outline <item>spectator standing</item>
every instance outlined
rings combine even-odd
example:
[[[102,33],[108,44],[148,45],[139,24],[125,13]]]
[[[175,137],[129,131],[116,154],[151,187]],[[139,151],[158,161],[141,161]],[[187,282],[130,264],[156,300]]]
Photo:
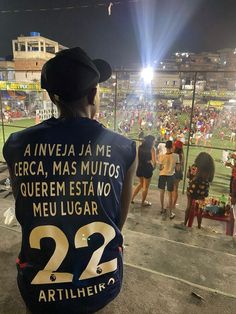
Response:
[[[167,151],[165,154],[159,156],[158,160],[159,164],[160,174],[159,173],[158,187],[160,191],[161,213],[166,215],[166,210],[164,207],[164,201],[165,189],[167,186],[167,189],[169,201],[168,207],[169,211],[169,218],[172,219],[176,216],[175,215],[172,210],[173,210],[173,202],[174,180],[174,176],[176,169],[178,172],[179,168],[179,157],[177,154],[173,153],[173,145],[172,141],[167,141],[165,146]]]
[[[232,129],[230,138],[230,142],[234,143],[235,141],[236,134],[236,130],[234,129]]]
[[[150,202],[146,200],[147,195],[153,173],[154,168],[155,170],[156,164],[156,154],[154,146],[155,141],[155,137],[151,135],[147,135],[149,136],[145,136],[143,141],[138,150],[138,165],[136,173],[136,175],[139,179],[139,183],[134,190],[132,197],[132,201],[130,202],[134,203],[134,199],[139,192],[141,189],[142,191],[142,200],[141,205],[144,206],[151,206]]]
[[[187,207],[185,213],[185,217],[184,224],[187,225],[193,200],[204,200],[204,198],[208,196],[209,192],[209,183],[213,181],[215,169],[214,161],[210,154],[202,152],[196,157],[194,164],[190,167],[188,171],[189,183],[187,190]],[[200,228],[201,223],[198,219],[198,227]]]
[[[183,144],[180,140],[176,140],[174,144],[174,153],[178,155],[179,157],[179,169],[175,171],[174,178],[174,182],[173,201],[173,209],[175,209],[177,204],[178,196],[178,190],[180,181],[183,179],[184,163],[184,159]]]

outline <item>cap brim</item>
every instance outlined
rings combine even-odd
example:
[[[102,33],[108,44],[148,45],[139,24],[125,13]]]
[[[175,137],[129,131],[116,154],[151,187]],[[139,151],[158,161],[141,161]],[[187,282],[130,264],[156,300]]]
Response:
[[[94,59],[93,62],[98,70],[100,74],[100,76],[99,83],[103,82],[107,80],[111,77],[112,73],[112,69],[110,65],[105,60],[99,59]]]

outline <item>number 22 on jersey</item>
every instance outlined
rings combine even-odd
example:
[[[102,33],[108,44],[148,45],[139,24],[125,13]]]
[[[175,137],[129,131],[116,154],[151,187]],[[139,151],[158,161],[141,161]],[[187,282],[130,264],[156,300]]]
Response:
[[[67,255],[69,248],[69,242],[63,231],[59,228],[53,225],[37,226],[31,231],[29,239],[30,247],[36,249],[41,249],[40,240],[44,238],[52,238],[55,242],[55,249],[51,257],[43,270],[40,270],[36,275],[30,284],[41,284],[64,283],[72,282],[73,278],[73,274],[61,272],[57,272],[58,269]],[[104,243],[97,249],[93,253],[85,269],[80,276],[79,280],[94,278],[113,271],[117,270],[117,258],[111,260],[103,263],[99,264],[104,251],[107,245],[115,236],[115,231],[113,227],[103,222],[94,222],[84,226],[77,230],[74,240],[74,245],[76,249],[83,248],[88,246],[88,237],[95,233],[100,233],[104,239]]]

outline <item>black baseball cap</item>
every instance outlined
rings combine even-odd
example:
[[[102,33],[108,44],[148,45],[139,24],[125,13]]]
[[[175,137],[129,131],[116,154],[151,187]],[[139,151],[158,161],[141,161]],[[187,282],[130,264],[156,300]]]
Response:
[[[95,87],[98,83],[103,82],[110,78],[112,71],[111,66],[105,61],[101,59],[92,60],[80,47],[76,47],[74,48],[66,49],[59,52],[51,59],[46,62],[43,67],[41,73],[41,87],[51,93],[58,95],[61,99],[69,101],[77,100],[85,96],[91,88]]]

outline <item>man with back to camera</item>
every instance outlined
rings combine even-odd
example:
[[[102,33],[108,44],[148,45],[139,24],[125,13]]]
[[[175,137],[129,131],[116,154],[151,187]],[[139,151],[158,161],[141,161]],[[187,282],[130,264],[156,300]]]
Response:
[[[172,210],[173,208],[173,200],[174,182],[174,178],[175,170],[179,170],[180,168],[180,163],[178,154],[173,153],[172,148],[173,150],[173,145],[172,141],[168,140],[165,145],[166,149],[166,153],[159,156],[158,158],[159,168],[160,170],[158,184],[158,188],[160,189],[160,193],[161,213],[165,215],[166,215],[166,210],[164,207],[164,201],[165,189],[167,185],[167,187],[169,202],[168,206],[169,212],[169,218],[172,219],[176,216],[175,215]]]
[[[111,75],[111,69],[108,63],[102,60],[91,60],[83,50],[77,47],[59,52],[43,66],[41,77],[41,87],[46,89],[52,101],[58,107],[59,119],[51,118],[37,125],[11,135],[4,146],[3,153],[8,165],[12,183],[13,192],[16,202],[16,216],[22,228],[22,245],[17,263],[18,275],[17,279],[19,289],[29,312],[47,314],[93,313],[102,308],[117,296],[121,288],[123,264],[122,259],[122,249],[123,239],[121,230],[126,218],[131,198],[136,150],[134,142],[109,130],[93,119],[98,106],[98,83],[107,80]]]

